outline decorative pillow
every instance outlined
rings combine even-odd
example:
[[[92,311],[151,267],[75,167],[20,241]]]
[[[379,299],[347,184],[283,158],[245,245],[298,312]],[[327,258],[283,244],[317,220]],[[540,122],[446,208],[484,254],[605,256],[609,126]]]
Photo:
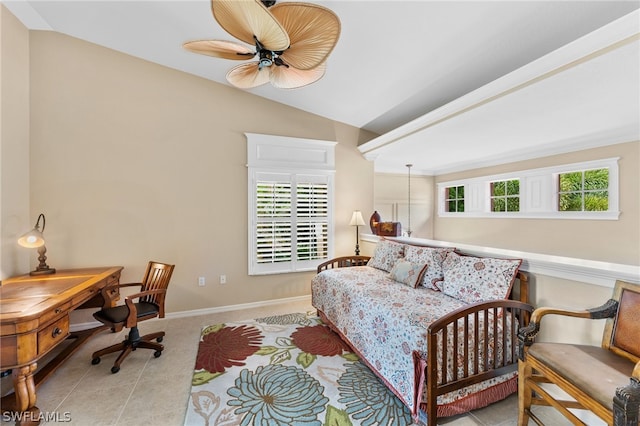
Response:
[[[507,298],[509,294],[522,260],[518,259],[504,259],[461,256],[454,252],[449,252],[443,264],[444,280],[442,284],[444,293],[450,296],[468,303]]]
[[[377,244],[373,255],[367,265],[388,272],[391,270],[398,259],[403,257],[404,251],[404,245],[399,243],[384,239],[382,239]]]
[[[441,288],[438,286],[444,277],[442,265],[448,253],[454,251],[454,248],[438,248],[421,246],[407,245],[405,247],[404,258],[409,261],[414,263],[426,265],[426,267],[421,285],[440,292]]]
[[[409,286],[415,289],[422,281],[424,272],[427,268],[428,265],[424,264],[419,264],[410,262],[404,259],[398,259],[392,268],[389,277],[398,282]]]

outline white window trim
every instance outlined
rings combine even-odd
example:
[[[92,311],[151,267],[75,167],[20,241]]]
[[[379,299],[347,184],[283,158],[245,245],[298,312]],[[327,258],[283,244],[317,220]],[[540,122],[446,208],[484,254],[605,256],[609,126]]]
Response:
[[[312,176],[325,177],[328,185],[328,234],[327,260],[334,257],[334,219],[333,215],[334,203],[335,148],[336,142],[249,133],[245,133],[247,140],[248,196],[248,275],[260,275],[312,271],[326,259],[320,259],[308,261],[299,261],[294,258],[289,262],[270,264],[259,264],[255,261],[256,235],[254,231],[256,226],[256,202],[255,195],[256,175],[262,172],[288,174],[293,175],[295,180],[296,176]]]
[[[480,218],[569,219],[604,220],[618,220],[620,214],[619,209],[619,170],[618,163],[619,157],[520,171],[438,183],[437,185],[438,213],[439,217]],[[558,198],[556,183],[560,173],[593,169],[609,168],[609,210],[602,212],[563,212],[557,210]],[[490,182],[505,180],[520,179],[520,212],[490,212]],[[447,212],[445,208],[445,188],[453,186],[464,186],[465,196],[465,212]]]

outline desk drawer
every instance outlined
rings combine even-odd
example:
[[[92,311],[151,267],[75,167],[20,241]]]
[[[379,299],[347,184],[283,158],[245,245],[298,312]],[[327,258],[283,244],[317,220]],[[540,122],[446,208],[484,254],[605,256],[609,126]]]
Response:
[[[61,341],[65,339],[69,334],[69,316],[65,315],[57,321],[38,332],[38,355],[42,355]]]
[[[87,289],[73,297],[71,302],[74,307],[79,306],[95,297],[100,295],[100,289],[92,287]]]
[[[62,315],[66,315],[71,308],[71,302],[67,302],[53,309],[47,311],[42,314],[39,319],[40,326],[45,325],[49,322]]]
[[[74,307],[77,302],[81,303],[78,309],[97,308],[102,308],[106,302],[101,293],[101,288],[106,287],[119,283],[120,275],[120,270],[116,273],[112,274],[99,283],[95,289],[95,293],[89,294],[84,294],[80,295],[74,299]],[[114,287],[110,292],[110,298],[114,300],[119,300],[119,292],[118,287]],[[115,302],[112,302],[111,306],[115,306]]]

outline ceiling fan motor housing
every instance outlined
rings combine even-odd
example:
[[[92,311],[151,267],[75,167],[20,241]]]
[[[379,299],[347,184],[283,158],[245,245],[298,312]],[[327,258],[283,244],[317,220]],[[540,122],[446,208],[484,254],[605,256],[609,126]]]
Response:
[[[259,53],[260,58],[259,61],[259,69],[263,69],[262,68],[271,66],[273,63],[274,54],[273,52],[268,50],[262,49]]]

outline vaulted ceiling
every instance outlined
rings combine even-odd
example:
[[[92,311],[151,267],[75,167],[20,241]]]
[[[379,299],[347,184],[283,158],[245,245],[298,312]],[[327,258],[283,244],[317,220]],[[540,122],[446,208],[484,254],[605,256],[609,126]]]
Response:
[[[521,86],[518,97],[503,96],[510,89],[495,82],[506,79],[513,85],[523,84],[526,73],[522,69],[623,16],[640,28],[639,1],[451,1],[347,0],[313,2],[331,8],[339,17],[343,28],[337,46],[328,59],[326,76],[314,84],[299,89],[279,90],[267,84],[249,91],[259,96],[383,135],[360,148],[363,153],[376,162],[376,171],[401,171],[407,162],[416,163],[416,173],[433,174],[524,156],[531,156],[561,142],[573,150],[585,141],[609,136],[612,127],[626,127],[622,141],[640,133],[640,124],[627,116],[639,114],[637,91],[639,52],[637,41],[615,51],[613,56],[602,55],[592,61],[593,67],[571,67],[568,72],[535,85]],[[234,40],[213,19],[209,0],[152,1],[19,1],[2,1],[30,30],[53,30],[226,85],[225,73],[238,62],[189,53],[181,47],[185,41],[204,39]],[[592,123],[602,109],[574,110],[575,105],[591,104],[601,98],[607,116],[597,123]],[[580,129],[579,120],[563,127],[565,117],[582,114],[584,127]],[[488,102],[478,95],[484,90],[494,101]],[[488,117],[502,117],[502,121],[487,121]],[[546,132],[532,132],[542,127]]]

